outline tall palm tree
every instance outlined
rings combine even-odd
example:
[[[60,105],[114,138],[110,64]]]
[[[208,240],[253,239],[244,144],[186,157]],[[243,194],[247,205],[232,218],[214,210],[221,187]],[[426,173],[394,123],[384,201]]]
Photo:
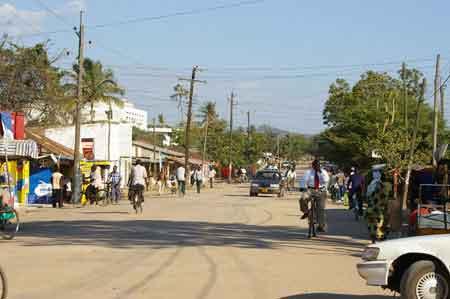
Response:
[[[183,102],[183,99],[188,97],[189,96],[189,92],[182,84],[178,83],[173,87],[174,93],[169,97],[177,102],[177,110],[178,108],[180,114],[181,122],[184,122]]]
[[[216,110],[216,103],[211,101],[207,101],[200,109],[200,116],[202,120],[202,122],[204,126],[204,139],[203,148],[202,161],[202,165],[204,165],[205,157],[206,159],[206,149],[208,133],[208,127],[216,120],[218,116]]]
[[[110,69],[104,69],[100,61],[94,61],[86,57],[83,64],[84,68],[83,83],[83,106],[89,104],[90,106],[90,120],[95,121],[95,104],[101,102],[109,104],[109,113],[111,113],[111,106],[113,103],[119,107],[123,107],[123,102],[119,96],[124,96],[125,90],[119,87],[114,77],[113,71]],[[76,63],[73,67],[74,72],[71,76],[76,77],[80,69]],[[109,119],[112,116],[108,114]]]

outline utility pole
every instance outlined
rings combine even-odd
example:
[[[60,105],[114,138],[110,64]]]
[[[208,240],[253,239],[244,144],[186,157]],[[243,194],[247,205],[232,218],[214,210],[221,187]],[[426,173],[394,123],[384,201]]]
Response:
[[[206,81],[196,80],[196,75],[197,71],[201,71],[198,66],[194,66],[192,70],[192,72],[191,79],[187,79],[181,78],[178,80],[186,81],[190,81],[190,86],[188,106],[187,117],[185,131],[185,177],[186,181],[188,180],[189,176],[189,171],[190,141],[190,131],[192,116],[192,105],[194,89],[194,84],[197,83],[206,83]]]
[[[402,78],[403,88],[403,92],[404,118],[404,124],[406,130],[408,127],[408,101],[407,97],[406,78],[406,65],[404,61],[402,64]]]
[[[278,133],[277,138],[277,153],[278,163],[278,167],[281,171],[281,164],[280,149],[280,136]]]
[[[206,159],[207,140],[208,133],[209,119],[209,115],[207,112],[206,116],[206,120],[204,136],[203,150],[202,157],[202,172],[204,169],[204,162]]]
[[[251,139],[250,132],[250,111],[247,111],[247,160],[250,165],[250,143]]]
[[[406,208],[406,205],[408,197],[409,185],[410,177],[412,169],[413,161],[416,145],[417,132],[419,128],[420,122],[420,115],[421,107],[424,101],[425,101],[426,79],[424,79],[421,87],[420,94],[417,104],[415,119],[415,125],[413,129],[413,134],[410,145],[408,160],[407,171],[405,180],[405,184],[403,192],[403,198],[399,208],[399,213],[398,217],[399,217],[398,221],[399,229],[401,229],[403,216],[403,209]]]
[[[437,163],[435,155],[437,150],[437,145],[438,127],[439,111],[438,113],[440,96],[439,94],[440,90],[440,54],[437,55],[436,64],[436,70],[434,84],[434,99],[433,120],[433,149],[432,156],[433,166],[437,168]]]
[[[80,146],[81,124],[81,109],[83,102],[83,92],[82,92],[84,57],[84,34],[83,15],[83,11],[80,11],[80,19],[79,32],[76,33],[79,39],[79,47],[78,64],[79,72],[78,70],[77,89],[77,96],[75,116],[75,135],[74,158],[74,169],[73,173],[74,177],[74,184],[72,200],[74,204],[80,202],[81,186],[80,159]]]
[[[153,118],[153,176],[156,180],[157,174],[156,176],[157,171],[156,156],[156,120],[157,119]]]
[[[108,151],[107,160],[110,161],[111,161],[111,129],[112,113],[112,109],[111,100],[109,100],[108,103],[109,108],[108,111],[107,115],[108,119]]]
[[[228,180],[231,185],[232,182],[232,148],[233,150],[232,142],[233,122],[233,118],[234,100],[235,95],[233,91],[229,99],[230,105],[230,126],[229,131],[230,129],[229,136],[229,167]]]

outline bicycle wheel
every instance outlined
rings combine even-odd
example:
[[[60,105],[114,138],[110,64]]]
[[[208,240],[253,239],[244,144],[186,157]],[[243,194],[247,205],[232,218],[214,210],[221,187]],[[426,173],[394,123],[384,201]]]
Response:
[[[314,200],[311,204],[311,207],[308,214],[308,221],[309,227],[308,234],[308,238],[315,237],[316,237],[315,222],[316,215],[315,209],[315,205]]]
[[[7,279],[5,274],[1,267],[0,268],[0,299],[5,299],[7,298],[8,288],[7,283]]]
[[[0,231],[2,235],[3,239],[10,240],[14,238],[19,229],[19,223],[20,225],[19,216],[16,210],[12,209],[11,210],[0,213]]]

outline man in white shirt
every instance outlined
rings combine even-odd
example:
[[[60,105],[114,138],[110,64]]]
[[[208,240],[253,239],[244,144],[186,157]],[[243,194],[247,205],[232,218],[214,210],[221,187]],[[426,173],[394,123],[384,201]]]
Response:
[[[176,178],[178,182],[179,190],[179,194],[184,196],[185,194],[185,182],[186,176],[185,178],[186,171],[183,165],[181,165],[177,168],[176,173]]]
[[[203,180],[203,174],[200,166],[196,166],[198,167],[194,170],[194,179],[197,189],[197,193],[200,193],[201,187]]]
[[[53,201],[52,205],[55,209],[58,205],[60,209],[61,208],[63,207],[63,201],[62,186],[61,181],[63,176],[59,171],[59,169],[55,169],[51,177],[52,179],[53,199]]]
[[[291,191],[293,188],[295,184],[296,178],[296,174],[295,169],[294,169],[291,167],[288,172],[287,175],[288,187],[288,191]]]
[[[212,189],[214,184],[214,180],[216,175],[216,173],[215,169],[211,166],[209,168],[208,176],[210,184],[210,188]]]
[[[305,172],[303,179],[301,182],[300,188],[302,192],[302,196],[300,200],[300,204],[301,210],[304,214],[301,219],[307,218],[309,212],[308,203],[312,200],[317,200],[318,216],[318,222],[319,220],[318,229],[319,232],[324,232],[327,226],[326,219],[326,214],[325,210],[326,208],[327,192],[327,188],[329,180],[329,176],[326,170],[321,168],[319,160],[314,160],[312,163],[312,168]]]
[[[141,201],[144,202],[144,199],[143,192],[148,183],[148,181],[147,183],[148,177],[147,172],[145,167],[141,165],[141,161],[137,159],[136,164],[133,168],[132,168],[130,180],[131,180],[131,185],[132,189],[136,192],[139,192],[139,196],[141,197]]]

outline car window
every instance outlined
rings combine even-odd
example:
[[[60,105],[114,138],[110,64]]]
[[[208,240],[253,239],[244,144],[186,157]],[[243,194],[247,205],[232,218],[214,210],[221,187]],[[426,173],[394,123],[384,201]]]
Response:
[[[278,180],[280,177],[279,173],[273,172],[258,172],[256,175],[256,179],[273,179]]]

